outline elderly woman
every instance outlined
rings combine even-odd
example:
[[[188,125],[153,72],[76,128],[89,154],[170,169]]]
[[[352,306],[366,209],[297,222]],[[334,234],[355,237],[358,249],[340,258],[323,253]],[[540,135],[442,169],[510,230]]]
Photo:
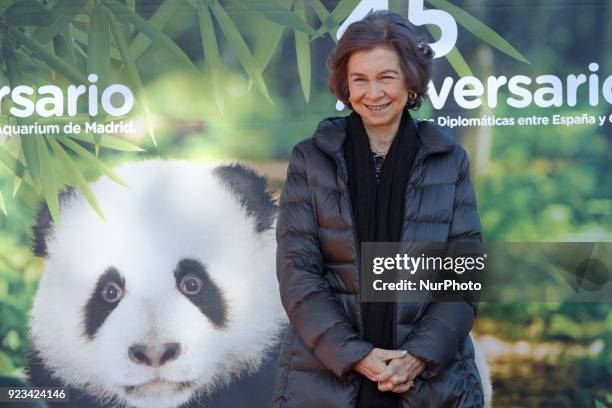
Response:
[[[273,405],[287,408],[369,407],[483,407],[483,391],[469,334],[475,315],[475,305],[468,302],[364,303],[359,298],[359,248],[361,242],[438,242],[457,241],[480,242],[481,234],[474,192],[470,180],[466,153],[445,131],[431,123],[414,121],[408,110],[419,108],[431,75],[432,50],[400,15],[386,11],[378,11],[349,26],[328,60],[331,91],[353,111],[347,117],[331,117],[321,121],[313,137],[296,144],[291,157],[286,182],[281,196],[277,232],[277,272],[282,300],[292,327],[282,345],[279,374]]]

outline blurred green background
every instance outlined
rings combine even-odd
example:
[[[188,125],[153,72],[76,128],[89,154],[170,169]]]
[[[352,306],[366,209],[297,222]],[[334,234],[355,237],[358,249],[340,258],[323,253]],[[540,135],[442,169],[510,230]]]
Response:
[[[138,98],[132,117],[139,131],[121,138],[144,150],[136,153],[127,145],[116,146],[117,137],[105,136],[96,141],[75,140],[89,155],[61,137],[56,138],[68,159],[52,147],[52,136],[41,137],[44,143],[32,147],[26,137],[0,137],[0,147],[20,163],[0,158],[0,226],[0,375],[23,377],[29,347],[27,330],[28,310],[45,262],[30,255],[31,228],[41,201],[53,206],[53,195],[66,184],[76,184],[78,174],[91,181],[119,162],[154,157],[215,161],[245,160],[269,177],[271,189],[277,192],[283,182],[289,151],[296,142],[310,136],[322,118],[349,114],[334,110],[336,100],[327,90],[325,60],[335,43],[335,30],[360,1],[281,0],[277,2],[228,0],[20,1],[0,0],[0,36],[4,57],[0,66],[0,85],[19,83],[30,85],[75,83],[73,70],[84,77],[93,70],[101,75],[101,83],[129,83]],[[452,129],[459,142],[468,149],[485,240],[513,242],[612,241],[612,126],[527,126]],[[612,301],[608,303],[482,303],[475,329],[493,368],[495,407],[591,407],[612,405]],[[455,1],[461,12],[494,30],[525,57],[529,64],[517,60],[486,41],[478,27],[462,25],[466,17],[443,1],[426,2],[426,6],[444,8],[460,22],[456,53],[479,79],[492,75],[553,75],[588,74],[588,63],[598,62],[601,82],[610,74],[612,65],[612,3],[608,0],[581,2],[533,2],[525,0]],[[415,117],[498,115],[612,114],[612,107],[601,98],[598,106],[589,105],[586,93],[580,93],[576,107],[512,109],[501,103],[496,107],[464,111],[450,99],[443,109],[435,112],[428,101]],[[435,59],[435,84],[439,87],[445,77],[466,72],[447,58]],[[390,1],[390,8],[407,15],[408,1]],[[5,100],[0,117],[2,123],[11,123]],[[128,53],[118,45],[125,40]]]

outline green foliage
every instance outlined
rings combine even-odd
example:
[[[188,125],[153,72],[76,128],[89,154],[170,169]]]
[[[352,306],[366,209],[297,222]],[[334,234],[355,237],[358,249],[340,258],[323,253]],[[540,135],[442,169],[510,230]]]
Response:
[[[594,400],[595,406],[595,408],[606,408],[606,405],[605,405],[601,402],[597,400]]]
[[[174,67],[173,62],[179,62],[198,75],[204,74],[214,91],[213,95],[219,112],[223,113],[224,73],[227,63],[220,56],[220,39],[215,29],[215,23],[249,79],[267,100],[272,103],[263,73],[277,49],[284,29],[294,30],[297,70],[305,100],[309,102],[311,91],[311,59],[310,42],[326,33],[334,34],[338,25],[356,5],[356,0],[342,0],[331,13],[319,1],[312,7],[322,22],[319,31],[311,27],[305,1],[301,0],[294,5],[292,0],[240,2],[236,1],[222,2],[215,0],[163,0],[150,17],[140,12],[134,1],[126,3],[114,0],[53,0],[42,3],[36,0],[4,1],[0,6],[0,41],[2,45],[4,70],[12,88],[32,79],[35,87],[53,81],[59,84],[87,84],[88,75],[96,72],[101,87],[117,80],[128,84],[136,91],[140,112],[144,117],[148,135],[156,147],[154,119],[146,89],[151,78],[139,59],[146,60],[147,52],[162,49],[172,58],[168,64],[155,64],[155,77]],[[47,204],[55,221],[59,216],[57,196],[63,181],[82,189],[84,177],[77,166],[72,166],[70,160],[76,149],[66,149],[69,139],[83,140],[78,136],[61,134],[57,145],[42,137],[15,137],[16,143],[3,149],[4,162],[11,162],[10,169],[16,187],[25,180]],[[187,51],[177,43],[176,35],[168,34],[164,29],[178,9],[187,6],[197,11],[204,61],[202,68],[195,62],[199,56],[191,50]],[[258,29],[271,33],[260,40],[253,53],[238,20],[227,12],[233,6],[246,9],[258,18]],[[86,167],[100,170],[101,164],[97,158],[101,147],[114,148],[113,136],[95,134],[93,138],[94,155],[78,154]],[[43,118],[35,116],[17,120],[4,113],[2,122],[62,124],[67,118]],[[79,115],[88,113],[88,103],[79,100]],[[0,211],[7,212],[4,195],[0,190]],[[37,66],[38,74],[32,75],[26,70],[29,65]],[[90,119],[103,122],[109,119],[100,114]],[[95,197],[90,197],[89,201],[95,208]]]
[[[494,133],[491,154],[495,158],[485,179],[477,180],[477,192],[486,241],[526,242],[533,241],[612,241],[610,204],[612,181],[608,175],[610,157],[604,153],[612,148],[605,129],[585,127],[560,128],[556,127],[534,133],[533,127],[518,126],[507,129],[496,129]],[[533,115],[547,115],[546,110],[532,110]],[[561,110],[555,113],[568,115],[573,112]],[[500,111],[499,115],[511,115],[511,112]]]
[[[22,0],[13,4],[7,8],[4,14],[4,18],[8,25],[15,26],[44,26],[49,24],[52,16],[50,11],[43,6],[42,4],[35,0]]]
[[[524,63],[528,63],[527,59],[507,41],[487,25],[475,18],[464,10],[448,1],[444,0],[426,0],[436,7],[449,13],[454,17],[458,24],[462,25],[473,34],[482,40],[488,43],[497,49]]]
[[[30,347],[27,330],[28,313],[42,266],[42,262],[31,257],[27,249],[12,237],[2,233],[0,237],[0,246],[3,250],[0,256],[0,374],[24,378],[23,368],[26,364]]]

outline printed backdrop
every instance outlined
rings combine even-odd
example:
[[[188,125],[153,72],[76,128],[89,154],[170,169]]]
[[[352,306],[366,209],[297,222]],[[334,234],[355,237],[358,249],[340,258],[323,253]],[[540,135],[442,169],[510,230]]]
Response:
[[[39,203],[46,202],[54,219],[59,219],[58,193],[68,184],[78,187],[99,215],[105,213],[86,184],[103,174],[112,174],[113,165],[155,156],[202,161],[245,160],[268,177],[275,192],[283,183],[289,151],[296,142],[310,136],[322,118],[350,113],[327,90],[326,58],[348,25],[374,9],[392,9],[402,14],[422,32],[436,52],[428,99],[414,116],[446,126],[469,152],[485,240],[515,242],[612,241],[612,4],[609,0],[575,1],[475,0],[123,0],[0,0],[0,301],[0,374],[22,377],[27,354],[27,315],[43,263],[30,254],[30,231]],[[498,406],[556,403],[563,407],[611,403],[612,313],[608,303],[487,303],[482,305],[477,327],[492,362]]]

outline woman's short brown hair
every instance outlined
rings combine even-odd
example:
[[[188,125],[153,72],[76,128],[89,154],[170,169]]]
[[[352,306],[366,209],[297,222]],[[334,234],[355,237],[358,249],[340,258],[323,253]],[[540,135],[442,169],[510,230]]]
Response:
[[[380,46],[393,50],[397,53],[406,82],[407,90],[416,92],[417,98],[407,102],[408,109],[418,109],[427,93],[428,84],[431,78],[433,51],[424,39],[417,32],[413,25],[408,22],[400,15],[394,12],[386,10],[379,10],[370,13],[363,19],[350,24],[340,39],[336,47],[328,57],[327,64],[330,74],[328,85],[331,92],[336,95],[338,99],[351,109],[347,76],[347,68],[349,57],[356,52]]]

